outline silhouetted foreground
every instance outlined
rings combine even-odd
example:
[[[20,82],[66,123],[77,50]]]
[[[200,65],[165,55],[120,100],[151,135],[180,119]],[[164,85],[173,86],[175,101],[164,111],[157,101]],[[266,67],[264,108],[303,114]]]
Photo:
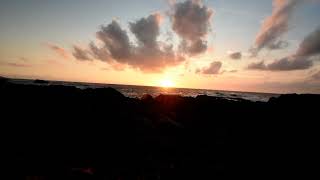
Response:
[[[75,179],[146,179],[219,179],[238,178],[242,177],[260,179],[266,177],[275,178],[301,175],[306,178],[317,166],[310,165],[315,159],[314,153],[318,143],[318,130],[315,124],[319,119],[320,95],[283,95],[278,98],[273,98],[267,103],[246,101],[241,99],[237,101],[205,96],[199,96],[195,98],[166,95],[161,95],[155,98],[145,95],[141,100],[128,98],[111,88],[81,90],[73,87],[51,86],[20,85],[8,83],[5,79],[1,79],[1,148],[2,164],[11,179],[16,178],[32,180]]]

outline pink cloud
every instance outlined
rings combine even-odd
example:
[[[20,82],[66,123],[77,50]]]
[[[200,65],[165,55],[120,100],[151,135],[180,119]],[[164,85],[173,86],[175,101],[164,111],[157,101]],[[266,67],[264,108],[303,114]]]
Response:
[[[70,55],[68,51],[61,47],[60,47],[57,45],[50,43],[46,43],[46,46],[52,50],[61,57],[65,59],[70,59],[71,56]]]

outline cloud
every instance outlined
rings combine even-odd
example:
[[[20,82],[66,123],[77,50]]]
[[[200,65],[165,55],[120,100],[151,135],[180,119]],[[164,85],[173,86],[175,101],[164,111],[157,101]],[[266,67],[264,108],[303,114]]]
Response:
[[[108,49],[105,47],[100,48],[96,46],[92,41],[89,45],[90,52],[92,56],[96,59],[106,62],[110,59],[110,55]]]
[[[260,70],[279,71],[286,71],[299,70],[303,70],[308,69],[313,66],[313,61],[309,60],[310,59],[305,59],[305,57],[300,57],[292,56],[290,57],[286,57],[275,61],[271,63],[266,65],[263,61],[257,63],[253,63],[249,64],[248,69],[255,70]]]
[[[311,79],[314,80],[319,81],[320,83],[320,70],[317,72],[312,75],[311,74]]]
[[[206,39],[210,29],[210,20],[213,14],[213,10],[202,4],[201,0],[188,0],[184,2],[170,1],[172,10],[169,15],[171,20],[171,28],[181,39],[181,43],[175,47],[170,41],[163,42],[159,40],[160,32],[160,28],[163,17],[160,13],[154,13],[146,17],[141,18],[129,23],[129,31],[135,38],[136,42],[132,42],[127,30],[123,29],[115,19],[109,25],[102,25],[96,33],[96,37],[100,43],[99,46],[95,43],[91,42],[86,50],[74,45],[73,56],[79,60],[99,60],[109,64],[123,67],[130,67],[147,73],[161,72],[166,68],[176,66],[185,61],[187,56],[196,55],[205,52],[208,48]]]
[[[146,18],[142,18],[135,22],[131,23],[129,23],[131,32],[134,34],[138,41],[141,47],[142,46],[148,48],[158,48],[157,38],[160,34],[160,29],[159,29],[162,16],[158,13],[154,13],[156,14],[151,15]]]
[[[190,55],[194,55],[202,53],[206,51],[208,47],[207,46],[207,42],[202,40],[198,40],[194,42],[190,43],[187,42],[189,41],[183,40],[182,40],[179,46],[179,50],[180,48],[181,52],[186,53]]]
[[[88,51],[78,46],[74,46],[73,49],[74,49],[73,53],[72,53],[74,57],[78,60],[85,61],[90,61],[93,59],[90,56]]]
[[[0,62],[0,65],[6,66],[15,67],[23,68],[32,67],[32,65],[23,63],[19,63],[5,62]]]
[[[101,26],[100,30],[96,34],[97,38],[103,42],[105,47],[107,48],[113,58],[118,60],[120,62],[125,62],[131,55],[132,57],[132,48],[130,44],[129,38],[126,31],[122,29],[117,21],[113,20],[109,25],[105,26]]]
[[[50,43],[46,43],[46,46],[56,53],[60,56],[65,59],[69,59],[70,57],[69,52],[63,48],[58,46],[59,45],[57,45]]]
[[[251,51],[254,56],[258,54],[260,50],[264,48],[275,49],[279,49],[283,48],[287,46],[284,42],[284,41],[279,40],[283,34],[284,34],[288,31],[289,27],[289,20],[292,15],[293,11],[297,5],[302,1],[300,0],[273,0],[273,6],[272,15],[266,18],[263,22],[259,32],[258,33],[255,40],[255,44]]]
[[[0,65],[3,66],[15,67],[22,68],[26,68],[34,66],[31,64],[27,62],[30,60],[24,57],[20,57],[16,59],[15,62],[10,61],[12,62],[7,61],[1,62],[0,60]]]
[[[237,73],[239,71],[237,70],[222,70],[224,71],[220,71],[219,74],[230,73]]]
[[[274,71],[285,71],[298,70],[302,70],[307,69],[313,66],[313,62],[311,60],[307,59],[304,57],[297,57],[293,56],[291,57],[286,57],[279,60],[275,61],[267,66],[269,70]]]
[[[175,66],[185,60],[181,55],[176,54],[173,49],[173,45],[169,44],[166,44],[162,42],[158,42],[157,39],[160,34],[160,27],[162,16],[158,13],[156,13],[151,15],[146,18],[142,18],[134,22],[129,24],[131,32],[133,33],[138,41],[138,46],[133,48],[135,54],[129,60],[128,64],[134,67],[136,67],[143,71],[148,72],[160,72],[164,68],[170,66]]]
[[[267,48],[271,50],[284,49],[288,47],[289,45],[290,44],[286,41],[283,41],[281,40],[279,41],[268,45]]]
[[[212,62],[208,67],[205,67],[201,69],[197,69],[196,72],[196,73],[200,74],[198,73],[210,75],[213,74],[219,74],[220,72],[221,66],[222,68],[222,63],[218,61],[216,61]]]
[[[240,52],[230,52],[229,55],[230,58],[236,60],[238,60],[242,58],[242,53]]]
[[[319,27],[314,31],[312,32],[306,37],[304,39],[300,44],[298,49],[296,53],[297,56],[311,56],[315,55],[320,54],[320,27]]]
[[[205,39],[209,32],[210,26],[210,20],[213,14],[213,10],[204,5],[202,5],[201,0],[186,0],[188,1],[175,3],[173,6],[173,10],[170,16],[172,24],[172,28],[182,40],[180,46],[181,51],[190,55],[194,55],[202,53],[207,49],[207,42]]]
[[[304,40],[300,43],[299,47],[296,52],[288,56],[281,59],[275,61],[267,65],[264,64],[264,62],[253,63],[249,64],[248,69],[262,70],[279,71],[280,71],[302,70],[311,68],[314,64],[314,61],[320,61],[320,60],[319,56],[315,58],[312,58],[315,56],[320,54],[320,27],[319,27],[304,38]]]
[[[255,63],[250,63],[247,68],[247,69],[252,70],[267,70],[267,66],[265,65],[264,61],[260,61],[262,62],[256,62],[258,63],[253,62]]]
[[[184,61],[185,59],[183,55],[174,51],[173,45],[158,41],[158,38],[160,34],[160,28],[162,17],[160,13],[154,13],[145,18],[141,18],[134,22],[129,22],[129,29],[136,39],[138,43],[132,43],[126,30],[122,29],[120,25],[117,21],[113,21],[109,24],[105,26],[101,26],[100,30],[96,34],[97,39],[102,42],[102,46],[98,47],[95,43],[91,42],[87,51],[78,47],[75,47],[74,52],[75,57],[80,60],[91,60],[91,57],[97,60],[109,63],[114,69],[121,70],[127,65],[145,72],[151,73],[156,72],[161,72],[164,68],[177,65]]]

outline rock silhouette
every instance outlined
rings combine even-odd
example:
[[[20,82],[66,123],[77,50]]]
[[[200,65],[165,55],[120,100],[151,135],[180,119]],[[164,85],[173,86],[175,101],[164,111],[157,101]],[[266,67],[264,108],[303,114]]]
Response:
[[[74,87],[58,86],[22,85],[12,83],[1,79],[0,92],[1,105],[2,149],[3,162],[11,176],[24,179],[149,179],[222,179],[244,177],[260,178],[265,177],[284,177],[301,175],[305,177],[308,166],[306,159],[313,159],[312,152],[317,132],[314,123],[318,120],[317,115],[320,99],[320,95],[302,95],[292,94],[270,99],[269,102],[252,102],[247,100],[237,99],[230,100],[221,98],[202,95],[195,98],[172,95],[160,95],[154,98],[148,94],[139,99],[127,98],[113,88],[87,89],[82,90]]]

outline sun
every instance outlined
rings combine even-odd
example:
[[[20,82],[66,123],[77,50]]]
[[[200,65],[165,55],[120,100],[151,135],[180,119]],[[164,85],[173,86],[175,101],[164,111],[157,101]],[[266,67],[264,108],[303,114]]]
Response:
[[[173,81],[169,79],[164,79],[160,81],[160,86],[166,88],[174,87],[174,85],[175,85]]]

